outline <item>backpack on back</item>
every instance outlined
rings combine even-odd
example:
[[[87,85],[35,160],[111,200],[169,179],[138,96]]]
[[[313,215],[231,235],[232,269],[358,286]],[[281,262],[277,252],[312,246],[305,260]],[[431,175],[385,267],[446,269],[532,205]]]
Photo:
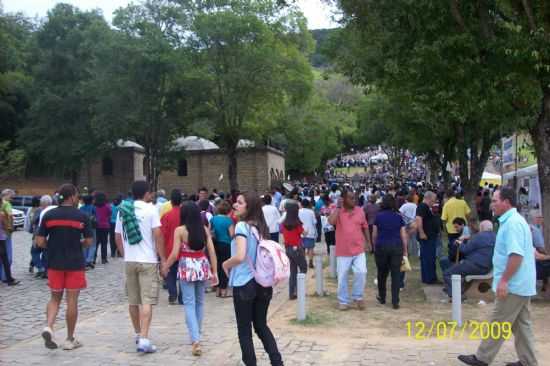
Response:
[[[256,229],[254,228],[253,233],[258,241],[256,257],[256,265],[254,266],[248,257],[248,261],[251,269],[254,275],[255,281],[263,287],[273,287],[288,279],[290,275],[290,262],[282,246],[278,243],[274,241],[261,238],[259,236]]]

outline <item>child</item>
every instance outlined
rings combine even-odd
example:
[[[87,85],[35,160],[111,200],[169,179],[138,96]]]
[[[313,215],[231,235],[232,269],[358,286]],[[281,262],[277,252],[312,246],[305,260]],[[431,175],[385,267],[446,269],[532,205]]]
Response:
[[[284,219],[281,225],[281,233],[282,233],[287,255],[290,261],[291,272],[289,282],[289,297],[291,301],[297,298],[296,288],[297,284],[297,271],[299,267],[301,273],[307,273],[307,266],[301,237],[304,230],[301,222],[299,218],[299,205],[296,203],[291,201],[286,204],[286,211]]]
[[[302,199],[302,207],[299,211],[299,219],[303,224],[304,230],[303,241],[303,247],[305,248],[307,257],[309,258],[309,268],[313,268],[313,259],[315,243],[316,235],[316,229],[317,221],[315,213],[311,208],[311,202],[307,199]]]

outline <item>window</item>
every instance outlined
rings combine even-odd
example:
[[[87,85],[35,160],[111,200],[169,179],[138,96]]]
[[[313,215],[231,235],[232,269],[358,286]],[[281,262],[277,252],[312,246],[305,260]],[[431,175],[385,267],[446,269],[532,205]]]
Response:
[[[180,159],[178,162],[178,176],[187,176],[187,160],[185,159]]]
[[[102,172],[104,176],[112,176],[113,174],[113,162],[112,158],[108,157],[104,157],[102,161]]]

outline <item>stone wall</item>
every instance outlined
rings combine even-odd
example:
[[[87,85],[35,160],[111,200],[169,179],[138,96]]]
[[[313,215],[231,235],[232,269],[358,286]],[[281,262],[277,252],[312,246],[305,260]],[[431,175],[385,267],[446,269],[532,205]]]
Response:
[[[205,150],[203,151],[190,151],[186,152],[187,168],[187,176],[178,176],[178,170],[162,172],[159,179],[159,187],[168,191],[178,188],[189,194],[196,192],[203,186],[211,190],[215,188],[221,192],[229,192],[228,160],[225,154],[217,150]],[[285,159],[282,153],[274,149],[268,148],[257,148],[239,150],[237,157],[237,174],[240,191],[253,190],[262,192],[270,188],[272,180],[271,172],[278,171],[280,176],[284,176]],[[223,173],[223,180],[219,179]]]
[[[104,192],[109,198],[113,198],[121,192],[124,196],[129,191],[133,182],[140,179],[145,179],[143,172],[143,162],[144,154],[139,150],[132,148],[121,148],[103,156],[82,169],[79,182],[79,186]],[[113,163],[112,175],[103,175],[103,158],[110,157]]]

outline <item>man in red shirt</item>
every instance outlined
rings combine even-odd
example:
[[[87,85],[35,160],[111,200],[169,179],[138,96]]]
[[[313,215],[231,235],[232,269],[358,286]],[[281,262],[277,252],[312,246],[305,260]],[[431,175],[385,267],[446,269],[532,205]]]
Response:
[[[181,214],[182,194],[179,189],[172,190],[170,200],[172,209],[162,216],[161,221],[161,229],[164,239],[166,256],[169,256],[173,249],[174,232],[177,227],[180,226],[181,220]],[[169,295],[169,304],[174,305],[176,304],[176,300],[178,300],[179,304],[183,304],[181,297],[181,291],[178,297],[177,280],[177,272],[179,261],[176,261],[170,268],[170,270],[166,279]]]
[[[331,225],[335,226],[336,230],[336,249],[338,284],[338,292],[339,310],[349,310],[350,302],[348,288],[348,275],[350,268],[354,273],[352,292],[352,299],[356,305],[360,310],[364,310],[364,302],[363,298],[366,281],[367,270],[366,261],[366,251],[370,249],[370,237],[367,221],[364,212],[361,208],[356,206],[355,196],[352,191],[346,190],[338,200],[337,208],[331,214],[328,220]]]

